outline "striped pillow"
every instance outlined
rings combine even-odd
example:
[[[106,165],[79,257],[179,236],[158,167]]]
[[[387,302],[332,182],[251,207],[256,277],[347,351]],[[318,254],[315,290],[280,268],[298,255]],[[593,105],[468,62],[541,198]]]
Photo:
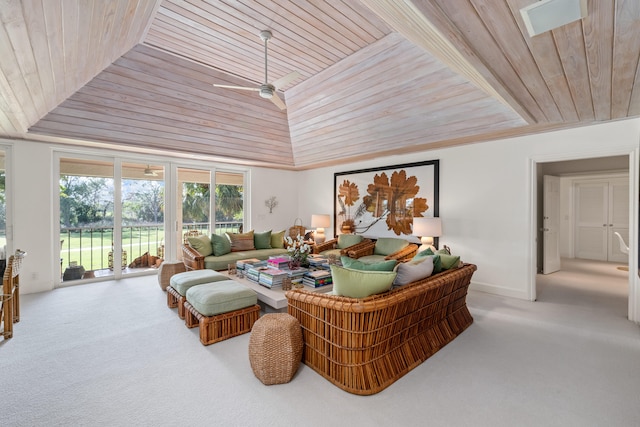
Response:
[[[246,233],[227,233],[228,236],[231,242],[231,252],[246,251],[251,250],[255,250],[254,241],[254,231],[252,230]]]

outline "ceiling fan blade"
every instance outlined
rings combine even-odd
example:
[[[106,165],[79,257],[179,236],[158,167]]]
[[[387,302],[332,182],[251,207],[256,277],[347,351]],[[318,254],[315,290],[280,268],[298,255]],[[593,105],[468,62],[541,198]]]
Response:
[[[274,104],[280,108],[280,110],[284,110],[286,109],[286,105],[285,104],[275,92],[274,92],[272,97],[270,98],[269,98]]]
[[[260,89],[256,87],[249,87],[237,86],[227,85],[213,84],[214,87],[226,88],[231,89],[244,90],[255,91],[259,91]]]
[[[272,83],[273,86],[277,88],[277,89],[285,86],[289,84],[302,76],[299,72],[295,71],[292,72],[276,80]]]

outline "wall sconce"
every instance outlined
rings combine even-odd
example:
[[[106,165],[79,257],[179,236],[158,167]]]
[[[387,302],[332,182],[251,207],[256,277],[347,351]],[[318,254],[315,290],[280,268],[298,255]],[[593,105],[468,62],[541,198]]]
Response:
[[[331,223],[330,215],[326,214],[313,214],[311,221],[311,227],[317,229],[314,235],[314,239],[316,243],[323,243],[325,240],[324,228],[330,227]]]
[[[413,234],[421,238],[422,245],[418,251],[420,252],[429,248],[434,252],[438,249],[434,244],[434,237],[438,237],[442,235],[442,230],[441,219],[438,217],[413,217]]]

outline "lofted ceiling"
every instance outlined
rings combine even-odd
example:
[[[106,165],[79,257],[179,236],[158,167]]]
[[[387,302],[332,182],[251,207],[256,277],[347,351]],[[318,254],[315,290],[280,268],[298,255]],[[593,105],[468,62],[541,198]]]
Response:
[[[160,0],[0,0],[0,136],[66,144],[116,147],[134,152],[161,153],[271,167],[300,169],[547,131],[640,116],[640,0],[588,0],[588,18],[531,38],[527,33],[518,10],[536,0],[324,0],[224,1]],[[276,92],[288,107],[284,110],[253,92],[212,86],[216,84],[257,87],[264,82],[264,45],[258,34],[267,28],[274,34],[269,43],[269,83],[297,70],[299,76]]]

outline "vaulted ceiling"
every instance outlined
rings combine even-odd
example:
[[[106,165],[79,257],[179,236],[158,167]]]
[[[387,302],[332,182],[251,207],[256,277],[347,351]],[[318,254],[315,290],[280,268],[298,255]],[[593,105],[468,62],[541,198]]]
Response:
[[[116,0],[0,0],[0,137],[93,146],[114,146],[125,150],[224,160],[236,163],[298,169],[547,131],[640,116],[640,2],[636,0],[588,0],[588,18],[530,38],[518,10],[536,0],[359,0],[278,0],[272,1]],[[270,29],[268,79],[270,83],[296,70],[300,75],[280,88],[276,95],[286,102],[286,110],[250,91],[216,87],[212,84],[258,87],[265,79],[264,45],[258,34]]]

